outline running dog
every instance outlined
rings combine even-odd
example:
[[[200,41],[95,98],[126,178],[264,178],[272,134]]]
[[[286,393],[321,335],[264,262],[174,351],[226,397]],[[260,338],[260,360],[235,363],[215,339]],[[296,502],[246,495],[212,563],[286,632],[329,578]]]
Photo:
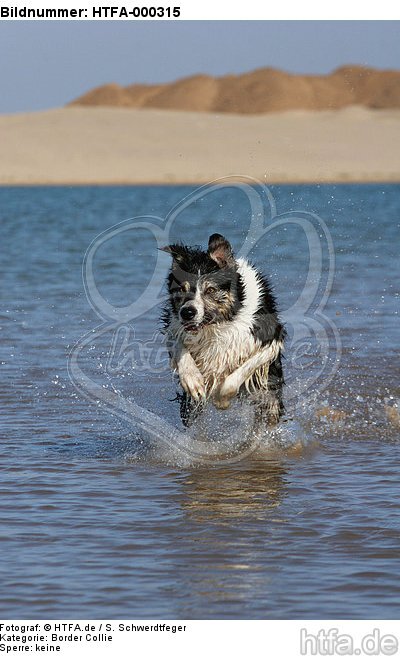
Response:
[[[277,424],[283,412],[282,389],[284,382],[281,360],[285,331],[278,317],[275,298],[268,280],[245,259],[235,257],[229,242],[221,234],[214,234],[209,237],[208,251],[175,243],[160,249],[172,255],[172,266],[167,279],[169,298],[163,313],[164,330],[172,369],[177,372],[183,392],[178,394],[183,425],[190,426],[209,401],[220,409],[227,409],[234,397],[247,398],[256,408],[256,420],[272,426]]]

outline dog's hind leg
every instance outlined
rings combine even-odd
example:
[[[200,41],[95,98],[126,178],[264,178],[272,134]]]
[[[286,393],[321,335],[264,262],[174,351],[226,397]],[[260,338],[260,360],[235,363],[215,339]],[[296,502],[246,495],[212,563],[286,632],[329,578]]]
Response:
[[[195,401],[190,395],[185,392],[181,393],[183,394],[179,394],[180,408],[180,414],[182,422],[186,427],[190,427],[203,411],[204,409],[204,404],[200,401]]]
[[[266,391],[264,398],[260,398],[257,402],[254,403],[255,408],[254,423],[255,426],[266,426],[271,428],[277,425],[279,422],[280,417],[282,413],[280,400],[275,396]]]
[[[281,355],[279,354],[278,358],[269,366],[269,370],[267,376],[267,387],[261,384],[259,378],[255,376],[253,380],[253,390],[259,388],[259,391],[255,393],[255,397],[253,402],[255,406],[255,425],[265,425],[272,427],[278,424],[281,417],[284,412],[284,407],[282,395],[282,389],[284,384],[284,380],[281,362]]]

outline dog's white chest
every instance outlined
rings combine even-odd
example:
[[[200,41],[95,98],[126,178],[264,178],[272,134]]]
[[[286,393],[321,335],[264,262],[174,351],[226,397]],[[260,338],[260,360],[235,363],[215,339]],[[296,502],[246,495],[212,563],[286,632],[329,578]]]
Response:
[[[243,326],[236,326],[233,324],[221,326],[210,326],[205,328],[199,336],[189,336],[185,338],[184,342],[206,382],[206,386],[209,388],[223,381],[225,377],[235,370],[257,351],[258,347],[253,336],[249,330],[243,330]]]

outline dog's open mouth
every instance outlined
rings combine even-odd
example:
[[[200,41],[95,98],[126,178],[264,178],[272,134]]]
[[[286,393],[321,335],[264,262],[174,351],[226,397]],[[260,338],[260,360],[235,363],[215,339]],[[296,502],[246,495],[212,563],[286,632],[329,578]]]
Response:
[[[189,332],[195,334],[199,332],[203,325],[204,324],[184,324],[183,327],[186,332]]]
[[[199,324],[195,324],[191,323],[183,324],[183,327],[185,331],[194,334],[198,333],[204,326],[208,325],[209,322],[204,321]]]
[[[202,325],[184,325],[184,330],[187,332],[193,333],[197,333],[200,330],[201,326]]]

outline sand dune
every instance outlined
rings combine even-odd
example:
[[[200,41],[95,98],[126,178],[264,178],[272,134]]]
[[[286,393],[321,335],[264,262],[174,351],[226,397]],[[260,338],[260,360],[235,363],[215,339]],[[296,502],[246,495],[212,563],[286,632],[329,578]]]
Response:
[[[83,184],[198,183],[233,174],[248,175],[267,182],[363,181],[400,181],[400,110],[370,110],[358,107],[332,111],[293,111],[251,116],[124,108],[74,107],[30,114],[0,116],[0,184]],[[212,84],[207,91],[213,93]]]
[[[229,75],[219,78],[203,75],[199,75],[160,85],[134,85],[123,87],[117,84],[108,84],[92,90],[72,102],[71,105],[128,107],[184,110],[188,111],[249,114],[258,114],[296,109],[321,110],[339,109],[353,105],[358,105],[378,109],[387,109],[400,108],[400,71],[380,70],[358,66],[344,66],[327,75],[296,75],[270,68],[261,69],[240,75]]]

